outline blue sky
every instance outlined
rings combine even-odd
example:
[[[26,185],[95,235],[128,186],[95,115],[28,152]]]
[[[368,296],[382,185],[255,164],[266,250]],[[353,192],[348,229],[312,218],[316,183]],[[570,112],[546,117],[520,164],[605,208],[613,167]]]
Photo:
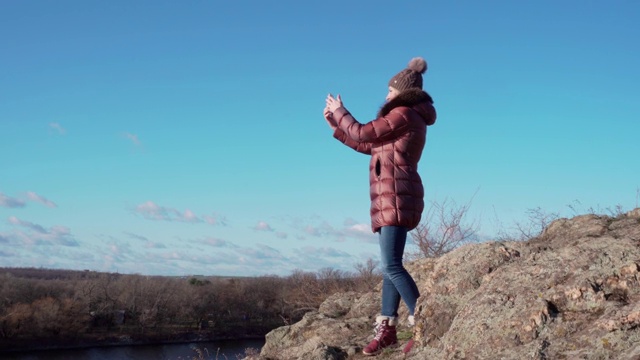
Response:
[[[482,238],[490,238],[512,223],[525,221],[528,208],[568,214],[568,207],[604,209],[618,205],[628,210],[637,206],[640,183],[640,90],[640,23],[640,4],[636,1],[365,1],[155,1],[2,1],[0,9],[0,266],[27,266],[170,275],[286,275],[296,268],[311,271],[327,267],[353,271],[354,264],[378,257],[377,239],[369,228],[368,159],[335,141],[321,114],[327,93],[341,94],[345,104],[361,123],[372,120],[385,97],[387,81],[415,56],[424,56],[429,67],[424,79],[425,89],[433,96],[439,117],[429,134],[420,167],[428,201],[472,202],[469,218],[478,222]]]

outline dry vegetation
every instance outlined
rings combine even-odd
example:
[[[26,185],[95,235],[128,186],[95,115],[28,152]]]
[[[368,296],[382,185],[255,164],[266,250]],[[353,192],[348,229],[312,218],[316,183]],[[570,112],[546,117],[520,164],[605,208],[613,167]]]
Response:
[[[380,281],[375,262],[370,261],[366,264],[359,264],[354,272],[344,272],[327,268],[316,273],[297,271],[287,277],[270,276],[238,278],[208,277],[171,277],[131,275],[98,272],[24,268],[0,268],[0,351],[23,348],[72,346],[101,343],[210,340],[228,338],[261,337],[273,328],[298,321],[308,310],[315,309],[329,296],[337,292],[350,291],[368,291]]]
[[[458,205],[453,199],[445,198],[442,202],[432,201],[429,207],[425,208],[425,213],[421,222],[410,234],[412,240],[417,247],[418,251],[414,254],[410,254],[410,259],[425,258],[431,258],[438,257],[445,254],[466,243],[477,241],[477,234],[479,226],[477,222],[468,219],[468,214],[471,204],[471,200],[463,205]]]

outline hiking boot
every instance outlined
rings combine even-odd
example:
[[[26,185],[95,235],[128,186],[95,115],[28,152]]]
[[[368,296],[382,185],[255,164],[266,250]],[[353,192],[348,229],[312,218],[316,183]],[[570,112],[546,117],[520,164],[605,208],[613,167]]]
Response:
[[[363,350],[363,355],[378,355],[383,349],[397,344],[396,326],[397,322],[396,317],[378,316],[376,320],[375,333],[375,337]]]
[[[410,340],[409,340],[405,346],[402,351],[405,356],[410,352],[414,344],[414,340],[416,336],[415,323],[415,318],[412,314],[408,318],[408,320],[409,326],[413,328],[413,334]]]

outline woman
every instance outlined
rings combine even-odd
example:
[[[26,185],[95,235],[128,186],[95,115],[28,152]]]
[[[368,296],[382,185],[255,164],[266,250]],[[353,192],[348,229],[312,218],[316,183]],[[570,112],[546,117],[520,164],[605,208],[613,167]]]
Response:
[[[424,190],[418,170],[418,164],[425,144],[427,127],[435,123],[436,113],[431,96],[422,89],[423,81],[422,76],[428,67],[424,58],[413,58],[407,67],[391,78],[388,85],[389,92],[377,118],[365,124],[358,123],[343,105],[340,95],[335,98],[329,93],[323,115],[334,132],[334,137],[355,150],[371,156],[369,171],[371,206],[370,210],[372,231],[379,234],[383,278],[381,314],[376,319],[376,336],[363,350],[364,355],[376,355],[386,347],[397,344],[396,329],[399,304],[402,297],[409,310],[409,323],[413,325],[413,317],[419,292],[413,279],[403,266],[402,261],[408,231],[413,230],[420,221],[424,205]]]

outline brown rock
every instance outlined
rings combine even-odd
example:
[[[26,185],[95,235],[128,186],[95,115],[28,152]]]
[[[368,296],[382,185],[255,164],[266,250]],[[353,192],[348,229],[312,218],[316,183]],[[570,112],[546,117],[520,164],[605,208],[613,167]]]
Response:
[[[421,292],[416,313],[415,346],[405,358],[398,349],[386,351],[377,358],[392,359],[431,359],[435,360],[464,359],[640,359],[640,208],[615,218],[589,215],[555,221],[538,237],[525,242],[489,242],[464,246],[436,259],[424,259],[408,264],[407,268],[414,276]],[[261,359],[362,359],[361,349],[371,338],[373,320],[379,308],[379,293],[333,295],[323,303],[318,312],[308,313],[299,323],[277,329],[268,334]],[[399,332],[406,331],[406,308],[401,304]]]

